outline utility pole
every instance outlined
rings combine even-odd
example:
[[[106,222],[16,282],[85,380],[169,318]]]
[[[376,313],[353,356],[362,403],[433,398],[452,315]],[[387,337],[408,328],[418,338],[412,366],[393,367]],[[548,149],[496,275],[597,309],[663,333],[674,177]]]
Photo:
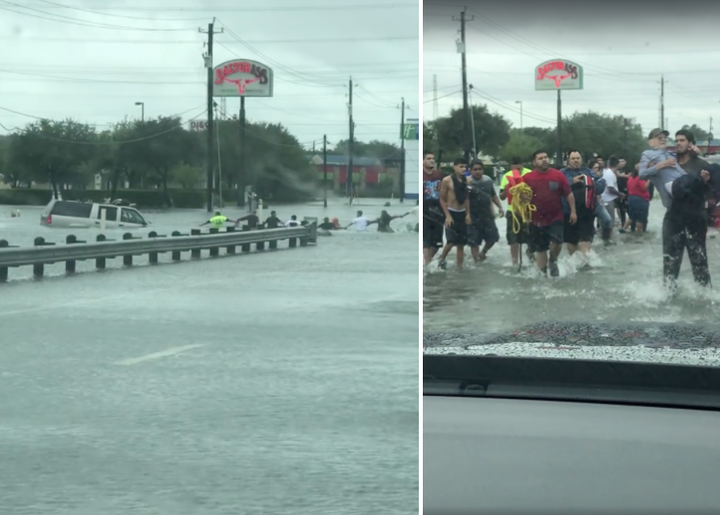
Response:
[[[469,162],[470,150],[472,143],[469,124],[471,114],[469,110],[468,101],[467,76],[466,63],[466,48],[465,27],[466,21],[473,21],[474,17],[467,19],[465,10],[462,10],[459,20],[453,18],[454,21],[460,21],[461,25],[460,32],[461,38],[458,42],[458,52],[461,53],[462,73],[463,104],[464,122],[463,126],[464,136],[464,142],[463,146],[465,159]]]
[[[400,203],[404,203],[405,189],[405,122],[405,101],[402,97],[401,110],[401,123],[400,127],[401,131],[401,138],[400,161],[400,178],[399,182],[400,186]]]
[[[708,155],[710,152],[711,142],[713,138],[713,133],[712,135],[713,128],[712,123],[713,119],[714,118],[710,117],[710,121],[708,138],[707,151]]]
[[[323,175],[324,197],[324,208],[327,208],[327,137],[325,134],[323,137]]]
[[[471,141],[472,144],[471,149],[471,158],[476,159],[478,155],[476,140],[476,134],[474,120],[474,116],[470,115],[470,128],[472,136]],[[468,88],[469,90],[468,95],[469,99],[468,103],[470,107],[472,114],[472,105],[473,105],[471,96],[473,87],[473,85],[469,83]]]
[[[523,102],[521,101],[515,101],[515,103],[520,105],[520,126],[521,132],[523,129]]]
[[[433,121],[437,120],[438,116],[438,107],[437,80],[437,76],[435,73],[433,76]]]
[[[354,132],[353,109],[353,84],[352,77],[349,78],[349,100],[348,107],[349,121],[348,164],[346,179],[347,182],[346,189],[349,193],[349,205],[351,206],[353,202],[354,189],[353,176],[353,165],[354,143]]]
[[[215,17],[212,22],[208,24],[207,32],[200,28],[197,30],[201,33],[208,33],[208,38],[207,45],[208,49],[204,57],[207,70],[207,128],[207,174],[206,178],[207,198],[207,212],[211,214],[213,207],[213,190],[214,148],[213,141],[214,143],[213,102],[213,37],[215,33],[221,33],[224,31],[216,32],[214,30]]]
[[[661,84],[660,107],[660,121],[661,129],[665,131],[665,125],[664,104],[664,87],[665,83],[664,79],[664,75],[661,75]]]

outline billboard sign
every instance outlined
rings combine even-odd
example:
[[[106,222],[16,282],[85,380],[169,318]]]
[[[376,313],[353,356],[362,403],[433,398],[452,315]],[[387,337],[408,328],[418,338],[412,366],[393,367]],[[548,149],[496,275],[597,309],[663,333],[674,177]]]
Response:
[[[542,63],[535,68],[535,90],[583,90],[583,69],[581,65],[570,61],[559,59],[554,59]]]
[[[207,130],[207,120],[191,120],[189,123],[189,130],[192,131],[202,131]]]
[[[271,68],[261,63],[245,59],[236,59],[219,64],[213,70],[213,97],[273,97],[273,72]]]
[[[420,128],[419,119],[406,119],[404,126],[404,134],[400,135],[403,140],[419,140]]]
[[[420,123],[418,118],[409,118],[405,120],[404,126],[405,130],[402,136],[405,141],[405,176],[404,181],[405,187],[404,198],[415,200],[419,199],[420,186],[422,169],[420,158],[419,138],[420,130]]]

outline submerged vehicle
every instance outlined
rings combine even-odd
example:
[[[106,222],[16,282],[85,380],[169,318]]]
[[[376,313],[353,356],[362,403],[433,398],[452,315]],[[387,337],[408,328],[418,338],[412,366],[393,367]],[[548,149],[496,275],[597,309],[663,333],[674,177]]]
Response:
[[[41,215],[41,225],[48,227],[65,228],[81,228],[100,227],[104,226],[109,229],[120,228],[140,228],[145,227],[149,224],[135,207],[118,205],[111,203],[98,203],[52,199]]]

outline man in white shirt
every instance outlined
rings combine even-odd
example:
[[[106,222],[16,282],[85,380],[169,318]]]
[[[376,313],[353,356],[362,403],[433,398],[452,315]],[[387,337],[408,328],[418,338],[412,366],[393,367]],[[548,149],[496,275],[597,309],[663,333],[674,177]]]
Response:
[[[362,211],[357,211],[357,217],[344,229],[347,229],[354,225],[357,232],[365,231],[368,226],[377,222],[375,221],[371,221],[366,217],[364,216]]]
[[[619,166],[619,159],[613,156],[608,159],[608,168],[603,170],[603,179],[605,179],[606,186],[605,191],[601,194],[602,201],[611,217],[612,223],[610,231],[610,237],[612,237],[612,232],[615,225],[616,209],[616,199],[625,197],[625,195],[618,190],[617,174]]]

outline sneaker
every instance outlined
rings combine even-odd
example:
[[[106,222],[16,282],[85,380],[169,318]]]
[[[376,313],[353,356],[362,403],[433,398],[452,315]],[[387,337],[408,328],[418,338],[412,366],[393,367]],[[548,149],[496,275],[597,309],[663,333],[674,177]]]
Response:
[[[438,267],[439,269],[446,270],[447,266],[447,264],[445,260],[441,260],[440,262],[439,260]]]
[[[549,266],[550,276],[553,277],[558,277],[559,275],[559,270],[557,264],[557,263],[558,262],[550,260],[552,261],[549,261]]]

